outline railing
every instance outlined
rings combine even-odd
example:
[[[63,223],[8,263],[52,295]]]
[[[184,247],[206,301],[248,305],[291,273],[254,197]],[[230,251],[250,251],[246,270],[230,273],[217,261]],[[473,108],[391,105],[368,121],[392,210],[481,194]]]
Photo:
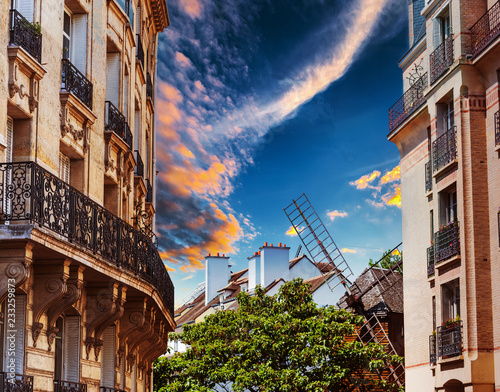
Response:
[[[11,373],[4,372],[0,372],[0,384],[3,392],[33,392],[33,376],[31,376],[20,374],[15,374],[13,378]]]
[[[429,336],[429,361],[431,365],[432,365],[436,364],[437,360],[437,353],[436,340],[436,336],[437,335],[433,334]]]
[[[173,314],[174,310],[174,288],[160,256],[155,246],[148,237],[83,194],[33,162],[16,163],[0,163],[0,223],[20,221],[32,222],[57,234],[66,240],[106,260],[121,269],[130,271],[154,285],[168,310]]]
[[[136,59],[140,60],[141,63],[144,69],[144,52],[141,38],[139,34],[137,34],[136,37]]]
[[[491,42],[500,34],[500,2],[496,2],[471,28],[471,46],[472,56],[474,57],[480,53]]]
[[[147,73],[146,88],[146,92],[147,98],[153,99],[153,87],[151,77],[149,73]]]
[[[495,144],[496,146],[500,145],[500,113],[498,110],[495,114],[494,118],[495,124]]]
[[[10,44],[19,46],[23,48],[41,64],[42,44],[42,35],[37,25],[37,28],[31,23],[16,10],[10,10]]]
[[[73,94],[83,102],[88,108],[92,110],[93,96],[93,86],[91,82],[67,59],[62,59],[62,89]]]
[[[435,233],[434,238],[435,239],[434,244],[435,249],[434,254],[435,262],[436,264],[452,257],[460,254],[460,247],[459,224],[458,222],[451,222],[451,223],[443,227]]]
[[[425,165],[425,188],[426,192],[430,192],[432,189],[433,184],[432,181],[432,162],[430,159]]]
[[[430,277],[435,275],[435,252],[434,245],[431,245],[427,250],[427,267],[428,277]]]
[[[426,72],[424,75],[417,80],[389,110],[389,128],[391,133],[395,129],[425,102],[425,98],[423,92],[428,85],[428,76]]]
[[[441,135],[438,139],[434,141],[432,146],[433,168],[434,173],[442,167],[455,160],[457,156],[456,137],[456,125],[448,130],[445,134]]]
[[[153,189],[151,184],[147,178],[146,181],[146,202],[152,203],[153,199]]]
[[[462,351],[462,321],[457,321],[448,326],[443,325],[437,328],[437,349],[439,358],[448,358],[457,356],[461,355]]]
[[[136,167],[134,171],[134,175],[137,176],[143,177],[144,175],[144,164],[142,160],[141,156],[138,150],[134,150],[135,157],[136,163]]]
[[[130,129],[125,117],[110,101],[105,101],[105,130],[110,131],[114,133],[119,137],[127,144],[129,148],[132,148],[133,137]]]
[[[115,388],[105,387],[101,386],[100,388],[100,392],[124,392],[126,391],[121,389]]]
[[[434,83],[440,76],[444,74],[449,67],[453,62],[454,58],[453,53],[453,34],[452,34],[444,40],[430,55],[429,62],[430,60],[430,84]]]
[[[54,392],[87,392],[87,384],[57,380],[54,380]]]

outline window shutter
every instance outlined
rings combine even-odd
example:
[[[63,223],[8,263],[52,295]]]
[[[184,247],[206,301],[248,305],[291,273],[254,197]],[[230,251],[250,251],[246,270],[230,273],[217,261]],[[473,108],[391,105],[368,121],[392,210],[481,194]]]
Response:
[[[66,156],[60,152],[59,157],[59,172],[61,180],[69,184],[70,182],[70,159]]]
[[[135,112],[134,127],[134,139],[133,137],[134,145],[134,150],[139,150],[140,130],[140,110],[136,110]]]
[[[136,34],[140,34],[141,32],[141,8],[139,7],[136,8],[135,19],[135,30]]]
[[[64,342],[63,350],[64,370],[64,380],[71,382],[79,382],[79,370],[80,348],[80,321],[79,316],[67,316],[65,320],[63,336]]]
[[[134,363],[132,368],[131,377],[131,392],[137,392],[137,366],[135,362]]]
[[[129,91],[128,86],[129,82],[129,78],[128,74],[125,74],[124,83],[124,104],[123,113],[126,119],[128,120],[128,97]]]
[[[14,327],[9,325],[9,319],[5,316],[4,323],[4,345],[5,349],[4,371],[8,373],[9,369],[7,367],[9,360],[13,357],[8,356],[7,348],[9,347],[9,342],[7,339],[11,332],[8,331],[15,331],[15,343],[16,347],[14,356],[15,360],[15,373],[23,374],[24,368],[24,346],[25,324],[26,295],[21,295],[15,294],[15,323]],[[8,302],[4,302],[6,307],[8,306]]]
[[[119,53],[107,53],[107,58],[106,81],[106,101],[111,101],[118,108],[119,94]]]
[[[87,44],[87,14],[74,14],[72,17],[72,46],[71,61],[74,66],[81,72],[86,76],[86,66]]]
[[[5,150],[5,162],[12,162],[13,126],[14,128],[13,120],[11,117],[7,117],[6,147]],[[11,183],[12,179],[12,169],[8,168],[4,173],[3,182],[2,186],[5,193],[8,187]],[[4,197],[3,200],[2,211],[7,215],[11,214],[11,197]]]
[[[103,343],[101,354],[101,386],[111,388],[115,387],[115,326],[110,326],[104,330],[102,337]]]
[[[34,8],[34,1],[32,0],[17,0],[16,9],[19,13],[31,23],[33,22]]]
[[[11,117],[7,117],[7,130],[6,141],[5,158],[5,162],[12,162],[12,151],[13,131],[14,125],[13,120]]]
[[[433,19],[433,40],[434,48],[437,48],[441,43],[441,20],[437,18]]]

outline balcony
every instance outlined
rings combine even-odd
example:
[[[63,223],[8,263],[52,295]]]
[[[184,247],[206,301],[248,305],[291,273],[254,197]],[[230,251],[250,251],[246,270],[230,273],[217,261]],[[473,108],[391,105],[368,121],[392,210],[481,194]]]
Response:
[[[115,134],[120,138],[128,145],[129,149],[132,147],[133,137],[130,129],[125,117],[110,101],[105,101],[105,131],[113,132]]]
[[[146,88],[146,94],[149,99],[153,100],[153,87],[151,77],[148,71],[147,75]]]
[[[496,111],[494,119],[495,123],[495,144],[496,146],[500,146],[500,111]]]
[[[81,101],[92,111],[93,93],[93,84],[67,59],[62,59],[62,84],[61,89],[71,93],[75,95]]]
[[[0,372],[1,388],[1,392],[33,392],[33,376],[29,376],[21,374],[15,374],[13,378],[11,373],[4,372]]]
[[[24,49],[41,64],[42,44],[42,36],[39,25],[35,25],[31,23],[16,10],[10,10],[10,45],[14,45],[22,47]]]
[[[434,245],[431,245],[427,250],[427,268],[428,278],[429,278],[435,275],[435,258]]]
[[[428,77],[426,72],[424,75],[417,80],[389,110],[389,128],[391,132],[401,124],[425,102],[425,98],[423,92],[428,85]]]
[[[497,38],[500,33],[500,2],[496,2],[471,28],[471,45],[472,57],[476,56],[496,38]]]
[[[112,388],[106,387],[101,386],[100,388],[100,392],[125,392],[125,390],[120,389],[116,388]]]
[[[453,62],[454,58],[453,53],[453,34],[452,34],[444,40],[430,55],[429,61],[430,63],[430,83],[432,84],[442,75],[443,75]]]
[[[448,259],[452,257],[460,254],[460,247],[459,222],[451,222],[451,223],[443,227],[435,233],[434,252],[434,259],[436,264]]]
[[[134,150],[134,154],[136,162],[136,166],[134,172],[134,174],[135,176],[144,177],[144,164],[142,160],[141,156],[138,150]]]
[[[435,140],[432,145],[433,169],[434,174],[441,168],[455,161],[457,157],[456,136],[456,126],[454,126],[445,133]]]
[[[16,163],[0,163],[0,206],[5,206],[0,212],[0,223],[34,223],[56,234],[65,241],[109,262],[117,268],[128,271],[150,283],[156,288],[166,308],[173,314],[174,310],[174,288],[160,256],[155,246],[148,237],[60,179],[33,162]]]
[[[425,164],[425,189],[426,193],[430,192],[432,189],[433,184],[432,181],[432,162],[431,160]]]
[[[137,34],[136,37],[136,59],[140,61],[142,65],[143,69],[144,67],[144,52],[141,38],[139,34]]]
[[[447,325],[442,325],[437,328],[437,354],[439,359],[445,359],[460,356],[462,353],[462,320],[458,321],[454,321]]]
[[[146,200],[144,201],[151,203],[153,202],[153,191],[152,186],[149,181],[150,180],[146,179]]]
[[[80,383],[63,381],[59,380],[54,380],[54,392],[87,392],[87,385],[85,384]]]
[[[429,336],[429,359],[430,365],[435,365],[437,361],[437,353],[436,340],[436,336],[437,335],[433,334]]]

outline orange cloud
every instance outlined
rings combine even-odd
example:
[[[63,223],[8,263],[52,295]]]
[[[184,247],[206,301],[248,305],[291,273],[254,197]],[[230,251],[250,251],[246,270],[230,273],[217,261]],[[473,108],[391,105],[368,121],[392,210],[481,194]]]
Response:
[[[196,18],[200,17],[202,9],[202,7],[201,3],[197,0],[184,0],[180,2],[179,3],[179,4],[183,9],[184,12],[192,18]]]
[[[382,200],[384,201],[386,205],[391,206],[401,207],[401,185],[397,185],[395,186],[394,186],[393,190],[389,192],[382,196]]]
[[[193,65],[190,59],[182,53],[180,52],[176,52],[175,57],[175,59],[179,65],[183,68],[191,68]]]
[[[286,232],[285,234],[292,237],[297,236],[298,236],[298,235],[294,227],[292,226],[290,226],[290,227]]]
[[[341,251],[343,253],[357,253],[357,251],[352,249],[346,248],[342,248]]]
[[[195,158],[193,153],[184,145],[181,144],[176,147],[176,152],[180,154],[182,156],[186,158],[193,159]]]
[[[166,264],[164,264],[167,271],[169,272],[173,272],[177,271],[175,269],[171,267]]]
[[[397,181],[401,179],[400,166],[398,165],[393,169],[385,174],[385,175],[381,177],[380,182],[381,184],[385,184],[391,182]]]
[[[328,211],[327,214],[328,218],[333,222],[336,217],[347,217],[348,215],[348,213],[344,211],[341,211],[335,210],[333,211]]]
[[[356,186],[357,189],[364,189],[368,187],[371,188],[376,188],[369,184],[372,182],[381,175],[380,171],[375,170],[371,173],[366,175],[364,175],[357,180],[350,182],[350,185]]]

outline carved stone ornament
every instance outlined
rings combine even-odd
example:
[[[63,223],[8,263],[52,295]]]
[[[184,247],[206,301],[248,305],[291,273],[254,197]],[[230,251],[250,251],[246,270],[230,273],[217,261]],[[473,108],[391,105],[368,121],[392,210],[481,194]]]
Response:
[[[86,358],[88,361],[90,354],[90,353],[94,343],[94,338],[92,337],[87,337],[84,344],[85,344],[86,350]]]
[[[127,357],[127,361],[128,371],[131,372],[135,363],[136,359],[136,355],[130,354]]]
[[[18,93],[20,91],[20,87],[16,82],[12,81],[10,82],[9,83],[9,94],[10,98],[13,98],[17,92]]]
[[[43,323],[37,322],[33,322],[32,329],[33,347],[36,347],[37,341],[42,329],[43,329]]]
[[[118,357],[118,364],[120,367],[123,359],[124,359],[125,355],[125,348],[122,344],[119,348],[117,353]]]
[[[95,356],[95,361],[98,361],[99,355],[101,351],[103,344],[103,340],[99,339],[95,339],[93,344]]]
[[[111,157],[112,146],[109,142],[105,149],[105,169],[106,173],[108,171],[112,172],[112,171],[116,170],[117,166],[115,162]]]
[[[29,99],[29,107],[30,113],[34,113],[33,112],[38,106],[38,98],[37,100],[34,96],[30,96]]]
[[[54,342],[56,336],[59,331],[59,328],[55,327],[53,328],[51,328],[48,332],[47,330],[48,347],[48,351],[51,351],[51,348]]]

